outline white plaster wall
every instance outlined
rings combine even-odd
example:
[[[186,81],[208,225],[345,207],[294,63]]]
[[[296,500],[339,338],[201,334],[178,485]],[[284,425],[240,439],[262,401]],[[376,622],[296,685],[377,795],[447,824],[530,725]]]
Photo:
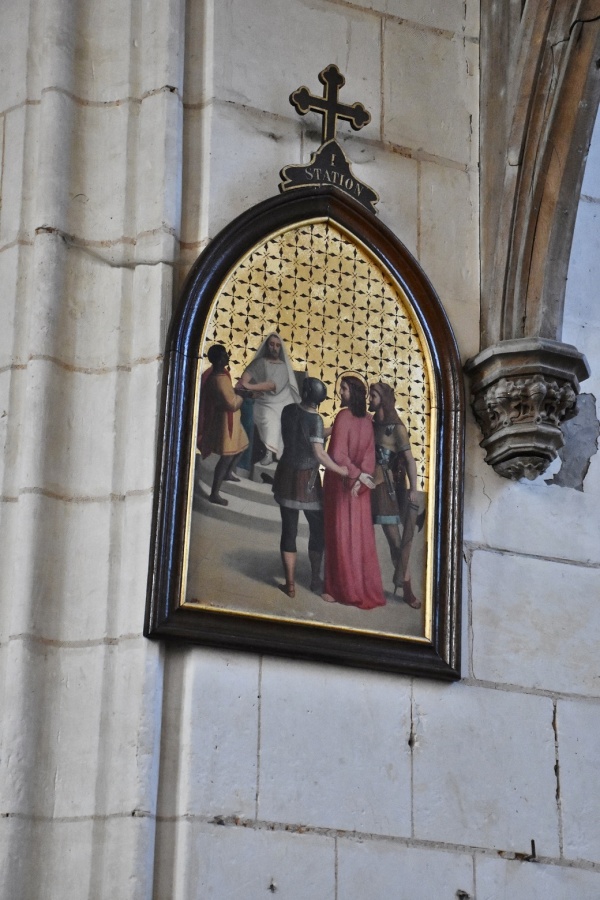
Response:
[[[302,82],[316,90],[318,71],[333,61],[347,77],[344,97],[362,100],[374,113],[371,125],[343,141],[356,171],[381,194],[380,216],[421,260],[450,315],[463,360],[478,350],[478,5],[475,0],[168,0],[28,1],[0,11],[0,259],[3,327],[0,331],[0,439],[4,445],[0,494],[0,895],[4,898],[98,898],[348,900],[594,898],[600,895],[597,792],[600,709],[595,646],[598,633],[598,456],[594,457],[582,492],[555,486],[507,483],[484,464],[473,420],[468,427],[465,533],[464,680],[455,685],[187,647],[164,647],[142,638],[162,351],[174,293],[190,263],[223,225],[248,206],[276,193],[280,167],[306,158],[319,141],[319,124],[296,116],[286,98]],[[599,368],[598,318],[592,299],[597,280],[600,136],[597,132],[588,166],[573,252],[564,336],[587,352],[592,367]],[[534,839],[538,861],[527,862]]]

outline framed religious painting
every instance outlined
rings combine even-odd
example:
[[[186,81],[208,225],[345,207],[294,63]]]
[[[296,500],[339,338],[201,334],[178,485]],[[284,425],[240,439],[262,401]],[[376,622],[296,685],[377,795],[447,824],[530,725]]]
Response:
[[[239,216],[210,243],[190,272],[171,324],[166,354],[146,629],[147,636],[182,638],[206,644],[449,679],[460,677],[460,593],[464,400],[460,362],[451,329],[440,302],[422,269],[400,241],[376,218],[368,188],[356,182],[338,144],[330,136],[311,160],[314,179],[284,170],[284,191]]]

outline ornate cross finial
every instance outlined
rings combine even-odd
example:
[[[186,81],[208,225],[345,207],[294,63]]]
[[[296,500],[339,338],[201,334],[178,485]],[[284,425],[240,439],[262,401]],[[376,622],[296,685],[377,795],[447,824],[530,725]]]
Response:
[[[290,95],[290,102],[301,116],[312,109],[323,116],[322,144],[312,156],[308,165],[289,164],[280,171],[282,180],[279,187],[282,192],[309,187],[318,190],[335,187],[352,196],[372,212],[376,212],[375,206],[379,198],[376,192],[357,177],[353,172],[343,149],[335,138],[338,118],[350,122],[352,128],[357,131],[371,120],[370,114],[362,104],[344,105],[338,101],[339,89],[346,83],[337,66],[330,64],[318,76],[325,89],[323,98],[312,95],[304,85]]]
[[[301,116],[312,110],[323,115],[322,138],[322,143],[335,139],[338,118],[349,122],[352,128],[357,131],[370,122],[371,118],[370,114],[361,103],[355,103],[351,106],[339,103],[338,97],[340,88],[345,84],[345,79],[335,64],[331,64],[318,74],[319,81],[324,85],[324,94],[322,98],[312,95],[307,87],[302,86],[290,95],[290,102]]]

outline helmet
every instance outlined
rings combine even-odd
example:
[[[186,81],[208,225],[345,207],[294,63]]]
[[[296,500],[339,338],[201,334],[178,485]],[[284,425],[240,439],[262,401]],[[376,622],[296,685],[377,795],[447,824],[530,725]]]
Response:
[[[318,405],[325,400],[327,396],[327,392],[325,384],[319,379],[312,377],[305,377],[302,386],[302,401],[319,406]]]

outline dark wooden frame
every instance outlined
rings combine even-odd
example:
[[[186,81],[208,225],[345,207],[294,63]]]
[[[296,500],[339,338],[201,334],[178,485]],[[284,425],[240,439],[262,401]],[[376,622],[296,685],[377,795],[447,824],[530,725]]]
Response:
[[[372,213],[336,188],[315,190],[307,187],[263,202],[238,217],[212,241],[190,270],[171,323],[165,356],[145,634],[150,637],[172,637],[212,645],[446,679],[460,678],[460,630],[464,401],[461,366],[453,334],[439,299],[423,271],[407,249]],[[423,331],[433,363],[433,381],[438,400],[434,497],[432,642],[343,631],[301,623],[291,623],[180,606],[179,599],[185,573],[185,535],[193,440],[196,363],[203,325],[214,298],[231,267],[256,244],[274,232],[314,218],[327,219],[353,234],[394,275],[406,294]]]

